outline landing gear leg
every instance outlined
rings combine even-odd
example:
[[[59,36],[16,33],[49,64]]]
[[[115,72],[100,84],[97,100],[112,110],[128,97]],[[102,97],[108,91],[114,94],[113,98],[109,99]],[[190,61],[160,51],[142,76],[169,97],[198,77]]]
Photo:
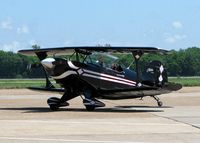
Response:
[[[69,103],[66,101],[68,101],[80,95],[74,90],[74,89],[70,87],[66,87],[65,89],[66,89],[62,97],[61,98],[53,97],[49,98],[47,101],[47,102],[50,107],[50,109],[54,111],[59,109],[60,107],[69,106]]]
[[[67,90],[63,95],[61,98],[53,97],[49,98],[47,101],[47,102],[49,106],[52,111],[57,111],[60,107],[69,106],[69,104],[70,103],[66,102],[72,98],[74,97],[72,95],[70,91],[71,90]]]
[[[92,99],[92,94],[91,90],[87,89],[85,89],[84,94],[85,99],[83,99],[83,104],[84,104],[87,111],[94,111],[95,109],[95,104],[94,106],[95,103]]]
[[[163,106],[163,102],[161,101],[160,100],[157,96],[152,96],[157,102],[158,106],[161,107]]]
[[[104,103],[98,100],[93,97],[92,96],[92,91],[88,89],[84,91],[84,97],[86,98],[83,99],[83,103],[85,106],[87,111],[91,111],[95,110],[96,107],[103,107],[106,105]]]

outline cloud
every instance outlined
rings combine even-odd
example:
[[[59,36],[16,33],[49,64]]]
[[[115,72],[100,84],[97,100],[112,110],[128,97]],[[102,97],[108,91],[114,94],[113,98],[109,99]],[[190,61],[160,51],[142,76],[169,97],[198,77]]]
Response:
[[[176,41],[177,40],[173,37],[169,37],[164,40],[168,43],[175,43]]]
[[[179,21],[174,21],[172,24],[172,26],[176,29],[182,29],[183,28],[183,24]]]
[[[16,52],[21,46],[21,45],[18,41],[14,41],[8,44],[3,44],[1,47],[2,50],[7,51],[12,51]]]
[[[13,25],[12,19],[10,18],[8,18],[2,21],[0,21],[0,29],[8,30],[12,30],[13,32],[17,32],[17,34],[29,34],[30,32],[30,28],[25,24],[22,25],[17,27],[18,26]]]
[[[168,43],[171,43],[172,44],[185,39],[187,38],[187,35],[182,34],[184,35],[182,35],[177,34],[169,36],[164,40]]]
[[[3,29],[8,30],[12,30],[13,29],[12,22],[10,18],[8,18],[6,19],[0,23],[0,28]]]
[[[22,25],[22,26],[17,28],[17,33],[20,34],[29,34],[30,33],[29,28],[27,25]]]

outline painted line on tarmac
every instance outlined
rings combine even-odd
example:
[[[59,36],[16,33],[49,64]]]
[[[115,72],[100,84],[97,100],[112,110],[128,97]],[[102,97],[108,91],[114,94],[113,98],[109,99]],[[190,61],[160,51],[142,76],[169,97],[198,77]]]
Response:
[[[6,122],[9,123],[36,123],[49,124],[53,125],[51,124],[90,124],[88,125],[94,124],[96,125],[101,124],[112,125],[116,125],[116,122],[121,125],[131,125],[146,126],[146,125],[151,126],[167,126],[171,125],[176,126],[188,126],[188,125],[181,123],[150,123],[138,122],[140,123],[134,122],[129,122],[123,121],[125,122],[120,122],[116,120],[112,121],[113,122],[108,122],[98,121],[96,120],[88,122],[89,121],[64,121],[56,120],[52,121],[48,120],[44,121],[40,120],[0,120],[0,123]]]
[[[142,142],[125,141],[111,141],[113,140],[108,141],[104,140],[100,141],[96,140],[81,140],[65,139],[55,139],[51,138],[53,139],[39,138],[34,138],[18,137],[0,137],[0,140],[14,140],[29,141],[50,141],[65,142],[76,142],[91,143],[144,143]]]

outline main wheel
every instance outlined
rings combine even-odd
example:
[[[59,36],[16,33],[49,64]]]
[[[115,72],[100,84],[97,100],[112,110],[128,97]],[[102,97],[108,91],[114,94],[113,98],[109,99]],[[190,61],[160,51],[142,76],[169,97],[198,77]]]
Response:
[[[95,107],[96,106],[87,105],[85,106],[87,111],[94,111]]]
[[[162,107],[163,103],[162,101],[158,101],[158,106],[161,107]]]
[[[57,111],[59,108],[60,103],[60,99],[56,97],[52,97],[48,99],[47,102],[49,106],[52,111]]]
[[[54,97],[52,97],[48,99],[47,101],[48,105],[50,103],[60,103],[60,98]]]
[[[50,105],[50,109],[53,111],[57,111],[59,108],[59,107],[54,105]]]

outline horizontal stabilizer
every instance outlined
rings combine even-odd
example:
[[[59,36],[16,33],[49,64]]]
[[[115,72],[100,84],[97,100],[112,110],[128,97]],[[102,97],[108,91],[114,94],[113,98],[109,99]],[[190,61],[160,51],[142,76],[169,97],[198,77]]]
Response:
[[[165,85],[163,88],[170,91],[176,91],[181,89],[182,87],[182,85],[177,83],[172,83],[170,82],[166,84]]]

